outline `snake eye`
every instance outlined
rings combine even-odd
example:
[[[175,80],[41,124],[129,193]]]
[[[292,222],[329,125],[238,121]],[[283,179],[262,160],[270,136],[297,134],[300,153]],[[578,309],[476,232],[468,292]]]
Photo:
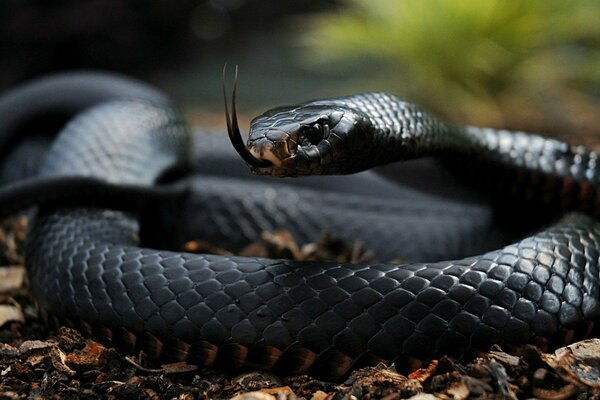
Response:
[[[327,127],[317,123],[307,128],[306,133],[306,137],[311,144],[316,145],[324,138],[326,128]]]

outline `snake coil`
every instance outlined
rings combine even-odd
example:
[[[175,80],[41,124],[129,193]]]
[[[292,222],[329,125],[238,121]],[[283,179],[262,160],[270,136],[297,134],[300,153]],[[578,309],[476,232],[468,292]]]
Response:
[[[51,202],[40,205],[28,231],[26,261],[32,293],[48,317],[109,339],[131,351],[144,349],[150,356],[232,368],[256,367],[295,373],[306,372],[335,380],[357,366],[384,361],[400,366],[411,360],[425,360],[440,354],[465,355],[497,343],[509,346],[532,342],[550,345],[591,333],[600,315],[599,289],[600,226],[592,216],[570,213],[555,225],[498,250],[456,260],[405,265],[387,264],[365,265],[217,256],[158,250],[139,246],[140,220],[132,210],[109,210],[90,195],[82,195],[83,202],[68,206]],[[508,185],[500,171],[516,171],[515,192],[535,184],[537,191],[530,201],[593,213],[599,208],[597,153],[532,134],[448,126],[411,104],[386,94],[374,93],[311,102],[268,112],[253,121],[245,158],[257,172],[275,176],[355,172],[381,163],[433,154],[457,159],[474,153],[496,180],[492,185],[501,193]],[[143,85],[101,75],[70,74],[39,81],[0,98],[0,116],[7,118],[0,146],[9,163],[19,151],[22,123],[51,109],[64,116],[74,115],[45,154],[35,176],[37,183],[66,179],[62,192],[79,191],[67,180],[82,177],[106,183],[105,192],[124,184],[132,189],[119,198],[136,198],[136,191],[151,190],[169,170],[191,166],[190,135],[180,116],[163,96]],[[265,189],[257,182],[262,201],[250,219],[263,212],[266,221],[282,206],[300,224],[312,218],[306,201],[331,205],[311,221],[336,220],[334,208],[350,202],[351,195],[331,197],[324,191],[307,201],[301,189],[297,208],[278,205],[277,189]],[[249,203],[254,192],[223,181],[213,184],[222,191],[241,191]],[[394,218],[392,241],[405,231]],[[369,219],[369,207],[384,207],[375,200],[358,213]],[[204,179],[198,190],[210,191],[211,179]],[[173,235],[171,229],[154,231],[154,237]],[[437,224],[453,213],[450,204]],[[203,227],[209,230],[220,223],[217,218]],[[235,214],[245,199],[226,211]],[[221,207],[224,203],[209,202],[205,207]],[[4,182],[21,179],[9,175]]]

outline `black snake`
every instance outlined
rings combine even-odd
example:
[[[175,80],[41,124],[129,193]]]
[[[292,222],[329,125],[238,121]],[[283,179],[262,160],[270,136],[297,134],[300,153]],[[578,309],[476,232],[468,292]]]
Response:
[[[283,225],[301,236],[331,227],[345,236],[362,238],[382,252],[431,261],[435,257],[459,257],[497,243],[488,209],[475,202],[433,201],[431,196],[403,189],[403,198],[396,198],[398,191],[372,172],[351,177],[300,180],[298,186],[239,178],[232,157],[218,158],[222,141],[206,136],[203,141],[219,143],[205,151],[197,163],[198,150],[181,118],[163,95],[141,84],[106,75],[70,73],[38,81],[14,90],[0,99],[2,165],[0,199],[4,215],[28,204],[39,204],[29,228],[25,255],[32,293],[48,318],[109,339],[130,351],[145,350],[150,356],[234,369],[249,367],[338,378],[358,366],[393,360],[398,367],[441,354],[467,355],[499,343],[509,347],[530,342],[551,345],[591,333],[600,313],[598,276],[600,225],[585,213],[565,215],[557,224],[499,250],[453,261],[371,265],[303,262],[193,254],[139,247],[139,243],[173,248],[184,237],[204,235],[218,244],[228,242],[238,247],[266,228]],[[599,203],[597,153],[537,135],[446,125],[410,103],[387,94],[371,93],[275,109],[253,120],[247,147],[242,146],[236,119],[227,118],[234,145],[256,172],[275,176],[354,172],[389,162],[436,154],[467,177],[487,177],[479,181],[499,204],[523,199],[547,219],[547,210],[582,210],[594,215]],[[213,158],[222,170],[217,178],[209,170]],[[48,136],[70,119],[55,140]]]

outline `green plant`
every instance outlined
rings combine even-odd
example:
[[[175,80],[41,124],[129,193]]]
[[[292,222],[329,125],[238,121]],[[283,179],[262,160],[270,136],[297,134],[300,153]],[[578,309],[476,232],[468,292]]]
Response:
[[[371,87],[391,91],[408,97],[450,118],[464,122],[510,125],[514,119],[530,118],[542,121],[552,112],[551,120],[569,114],[569,109],[594,103],[593,92],[600,82],[600,2],[595,0],[406,0],[345,0],[339,9],[307,18],[303,40],[310,50],[310,57],[304,57],[322,68],[333,64],[362,62],[388,72],[374,75]]]

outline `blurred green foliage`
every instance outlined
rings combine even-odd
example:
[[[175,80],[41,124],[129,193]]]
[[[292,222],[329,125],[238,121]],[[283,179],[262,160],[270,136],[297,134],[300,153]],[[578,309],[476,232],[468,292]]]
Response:
[[[600,1],[593,0],[345,0],[339,9],[312,16],[305,20],[303,40],[310,50],[307,60],[319,67],[359,64],[367,65],[379,72],[370,72],[369,83],[362,82],[360,88],[384,89],[417,101],[432,110],[456,121],[497,125],[520,125],[519,120],[532,118],[535,128],[564,119],[574,119],[573,110],[595,110],[600,80]]]

